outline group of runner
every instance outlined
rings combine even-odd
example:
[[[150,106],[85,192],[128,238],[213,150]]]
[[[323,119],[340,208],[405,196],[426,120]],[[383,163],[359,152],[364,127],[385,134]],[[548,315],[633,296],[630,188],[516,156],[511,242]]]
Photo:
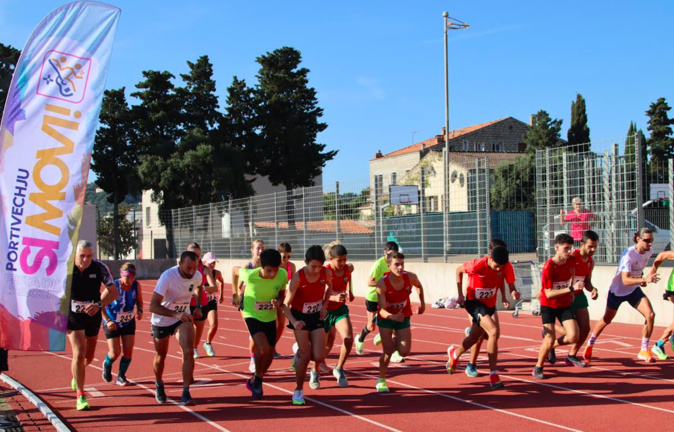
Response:
[[[354,271],[345,246],[337,241],[323,247],[316,245],[309,247],[304,256],[304,266],[298,270],[290,261],[292,249],[289,243],[281,243],[277,249],[266,249],[263,240],[255,240],[251,247],[251,260],[232,269],[232,304],[238,307],[250,335],[251,375],[244,383],[254,399],[262,399],[264,377],[277,354],[275,348],[287,323],[296,340],[292,365],[297,380],[291,403],[304,405],[304,384],[309,370],[309,388],[320,389],[320,373],[332,373],[340,387],[349,386],[344,367],[354,345],[358,354],[363,354],[366,336],[380,327],[373,341],[382,347],[375,390],[387,393],[386,372],[391,361],[401,362],[410,352],[412,344],[410,295],[414,289],[420,303],[416,314],[423,314],[425,309],[423,285],[415,274],[405,271],[405,257],[395,242],[385,243],[383,256],[374,263],[369,275],[366,299],[367,321],[360,333],[354,336],[347,303],[354,300],[352,275]],[[637,356],[647,362],[668,358],[664,347],[668,340],[674,349],[673,322],[649,351],[654,319],[653,308],[640,287],[658,281],[657,269],[665,260],[674,260],[674,252],[659,253],[648,275],[643,273],[652,252],[653,232],[644,228],[633,235],[635,245],[624,251],[609,290],[605,314],[596,324],[591,334],[586,290],[594,301],[599,296],[591,278],[599,237],[591,229],[584,233],[578,249],[573,250],[574,238],[564,233],[555,238],[555,255],[544,263],[540,296],[543,340],[532,376],[542,380],[545,361],[556,363],[555,347],[569,345],[566,364],[584,368],[592,359],[592,349],[599,335],[612,320],[621,304],[626,301],[645,317],[641,349]],[[98,332],[102,324],[109,348],[103,366],[102,379],[111,383],[113,362],[120,360],[116,383],[122,387],[130,383],[125,376],[132,359],[136,321],[143,318],[143,299],[134,264],[126,263],[120,268],[120,278],[114,281],[106,265],[93,259],[92,244],[82,241],[77,244],[68,322],[68,337],[73,350],[72,387],[77,393],[77,410],[90,409],[84,391],[85,369],[93,360]],[[199,245],[192,242],[181,255],[178,265],[163,272],[154,290],[150,304],[152,335],[156,353],[153,361],[156,399],[161,404],[167,400],[162,377],[171,336],[176,336],[182,352],[182,405],[194,405],[190,390],[193,379],[194,364],[205,323],[210,323],[203,348],[208,356],[216,355],[212,344],[218,325],[217,306],[224,301],[224,280],[216,267],[217,257],[209,252],[202,257]],[[467,376],[478,377],[476,365],[482,342],[487,341],[490,384],[494,390],[504,386],[498,375],[497,363],[500,329],[496,305],[499,290],[505,308],[511,307],[505,292],[506,284],[514,301],[520,298],[506,243],[493,238],[487,256],[464,263],[456,269],[457,303],[466,308],[471,324],[461,345],[448,347],[447,372],[455,374],[461,355],[470,350],[471,358],[465,369]],[[342,342],[337,363],[331,370],[325,362],[338,333]],[[664,298],[674,303],[674,275],[670,279]],[[577,355],[589,334],[589,340],[581,359]],[[464,295],[463,275],[469,279]]]

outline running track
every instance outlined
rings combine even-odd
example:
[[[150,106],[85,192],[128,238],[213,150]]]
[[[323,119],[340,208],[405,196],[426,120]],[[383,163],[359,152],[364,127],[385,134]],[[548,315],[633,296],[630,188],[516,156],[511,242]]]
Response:
[[[181,431],[191,428],[237,432],[273,430],[387,431],[492,430],[561,431],[669,430],[674,419],[674,359],[649,365],[636,360],[640,337],[640,327],[620,324],[611,325],[597,343],[592,367],[581,369],[565,366],[562,361],[545,368],[547,379],[538,382],[530,376],[540,344],[540,318],[522,314],[516,320],[508,313],[501,313],[500,370],[506,389],[493,391],[489,388],[485,354],[478,365],[481,377],[471,379],[461,372],[450,376],[445,369],[447,345],[460,343],[468,320],[464,310],[428,309],[426,314],[412,317],[413,339],[412,354],[404,364],[390,366],[388,381],[390,394],[377,394],[374,388],[378,365],[379,351],[368,336],[365,355],[352,354],[346,365],[349,388],[339,388],[331,375],[322,377],[320,390],[312,390],[305,384],[306,407],[294,407],[290,401],[294,384],[289,355],[294,338],[287,328],[277,350],[285,357],[274,361],[264,386],[265,398],[253,402],[243,383],[249,375],[248,335],[239,313],[230,305],[219,306],[220,328],[214,342],[216,357],[206,357],[202,346],[195,367],[195,384],[191,393],[197,404],[193,407],[179,407],[181,355],[176,339],[172,339],[164,377],[169,402],[161,406],[155,402],[152,367],[153,347],[150,335],[149,313],[138,323],[133,361],[127,375],[134,385],[123,388],[101,380],[101,364],[108,349],[101,330],[95,362],[87,368],[86,388],[92,411],[76,412],[74,392],[70,388],[70,350],[63,353],[10,352],[10,374],[46,401],[72,430],[89,431],[111,428],[128,432]],[[359,331],[365,323],[365,311],[362,299],[357,299],[350,307],[354,331]],[[146,308],[156,281],[141,281]],[[338,350],[336,345],[327,364],[334,364]],[[461,367],[469,357],[467,352],[461,360]],[[565,351],[560,349],[557,356],[563,359]],[[656,328],[654,335],[659,336],[663,328]],[[118,360],[113,367],[113,374],[118,370]]]

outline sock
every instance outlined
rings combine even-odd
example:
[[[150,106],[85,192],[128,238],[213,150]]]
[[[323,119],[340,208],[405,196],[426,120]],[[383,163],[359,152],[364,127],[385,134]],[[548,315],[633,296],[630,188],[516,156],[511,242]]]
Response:
[[[183,386],[183,396],[188,395],[189,395],[189,386]]]
[[[120,362],[119,372],[119,376],[121,376],[125,377],[127,371],[129,366],[132,359],[124,356],[122,356]]]
[[[79,398],[79,397],[84,395],[85,393],[85,391],[77,391],[77,398]]]
[[[116,359],[114,360],[110,359],[109,354],[106,354],[105,363],[107,367],[111,367],[113,363],[114,363]]]
[[[495,370],[491,370],[490,372],[490,376],[493,375],[498,375],[498,372]]]
[[[368,327],[364,327],[360,335],[360,342],[362,342],[366,339],[364,338],[371,332],[366,328]]]
[[[594,346],[595,342],[597,338],[597,336],[593,333],[592,333],[590,338],[588,342],[588,346]]]
[[[657,346],[661,348],[664,346],[664,342],[662,340],[658,340],[656,343]]]
[[[644,351],[648,351],[649,339],[650,338],[642,338],[641,346],[641,350]]]

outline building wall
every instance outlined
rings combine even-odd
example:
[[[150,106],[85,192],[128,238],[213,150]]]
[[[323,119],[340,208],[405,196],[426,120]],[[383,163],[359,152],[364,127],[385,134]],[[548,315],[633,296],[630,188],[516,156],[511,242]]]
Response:
[[[164,226],[160,224],[159,217],[159,207],[157,203],[153,202],[151,198],[152,191],[143,191],[142,196],[142,240],[140,246],[140,251],[139,256],[145,259],[155,259],[155,239],[166,239],[166,230]]]
[[[520,144],[523,143],[522,136],[528,129],[528,125],[511,117],[500,122],[449,141],[451,151],[484,151],[519,152],[524,151]],[[494,145],[500,145],[501,149],[498,151]]]
[[[420,155],[418,151],[406,154],[376,159],[370,161],[370,170],[369,181],[371,190],[374,191],[375,185],[375,176],[382,175],[382,187],[383,195],[388,195],[389,186],[391,185],[392,174],[395,173],[397,179],[396,184],[402,184],[401,181],[406,175],[406,171],[411,170],[420,162]]]

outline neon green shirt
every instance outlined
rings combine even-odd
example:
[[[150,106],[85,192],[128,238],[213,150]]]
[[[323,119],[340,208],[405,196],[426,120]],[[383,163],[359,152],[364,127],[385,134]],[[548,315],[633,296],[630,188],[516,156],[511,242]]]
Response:
[[[285,269],[280,269],[274,279],[263,279],[260,275],[260,267],[253,269],[240,268],[239,273],[239,277],[246,285],[242,301],[243,303],[242,314],[244,318],[253,318],[263,322],[270,322],[276,319],[276,311],[271,301],[278,298],[280,292],[285,290],[287,282],[287,273]]]
[[[666,291],[670,291],[674,292],[674,270],[673,270],[669,277],[668,282],[666,287]]]
[[[384,273],[388,272],[389,270],[385,257],[381,257],[374,263],[370,271],[370,275],[376,282],[383,277]],[[372,287],[368,287],[368,292],[366,296],[366,300],[373,302],[378,302],[378,298],[376,290],[376,286]]]

